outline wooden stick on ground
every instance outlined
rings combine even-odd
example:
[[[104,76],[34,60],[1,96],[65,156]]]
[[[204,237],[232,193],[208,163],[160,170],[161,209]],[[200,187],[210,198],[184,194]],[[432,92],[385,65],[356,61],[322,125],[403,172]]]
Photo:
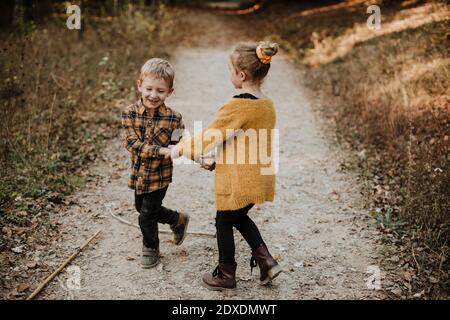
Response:
[[[67,259],[63,262],[60,267],[42,282],[33,292],[26,300],[30,300],[34,298],[49,282],[63,270],[65,266],[71,262],[92,240],[99,234],[101,230],[99,230],[91,237],[74,253]]]
[[[109,207],[105,207],[108,209],[109,213],[112,217],[125,224],[136,228],[140,228],[139,225],[135,224],[132,223],[122,218],[115,215]],[[187,232],[187,234],[195,236],[201,236],[213,238],[217,237],[214,234],[197,232]],[[167,230],[159,230],[160,233],[169,234],[173,233],[172,232]]]

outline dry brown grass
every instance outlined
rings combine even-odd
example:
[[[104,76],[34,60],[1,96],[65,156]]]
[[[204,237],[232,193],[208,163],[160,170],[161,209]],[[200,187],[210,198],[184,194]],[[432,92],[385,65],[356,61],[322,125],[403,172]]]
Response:
[[[25,251],[32,251],[35,245],[45,245],[49,237],[56,236],[56,226],[50,211],[64,201],[64,196],[84,184],[86,170],[102,149],[107,140],[118,133],[120,122],[120,109],[135,99],[135,83],[140,68],[144,61],[153,56],[167,57],[176,40],[173,32],[174,16],[163,6],[153,8],[126,10],[116,17],[102,17],[82,16],[83,32],[67,30],[64,17],[54,17],[40,24],[26,23],[21,25],[19,29],[4,31],[0,34],[2,46],[0,56],[0,93],[1,97],[0,122],[0,159],[1,163],[0,200],[0,251],[2,264],[0,269],[5,272],[12,269],[18,261],[8,249],[19,246],[25,246]],[[5,286],[3,274],[0,287]]]
[[[449,270],[450,210],[450,71],[449,28],[450,8],[442,1],[427,2],[419,1],[378,1],[381,7],[382,23],[380,31],[370,31],[366,25],[366,3],[361,1],[348,1],[317,8],[291,7],[286,19],[277,22],[276,17],[287,8],[274,7],[258,15],[255,23],[267,21],[274,36],[308,71],[306,80],[311,88],[322,97],[324,103],[321,110],[341,141],[351,146],[355,152],[359,171],[365,178],[371,210],[388,237],[388,245],[395,254],[403,254],[404,265],[397,271],[401,274],[408,271],[408,282],[400,281],[404,297],[410,297],[422,291],[421,297],[448,297],[450,290]]]

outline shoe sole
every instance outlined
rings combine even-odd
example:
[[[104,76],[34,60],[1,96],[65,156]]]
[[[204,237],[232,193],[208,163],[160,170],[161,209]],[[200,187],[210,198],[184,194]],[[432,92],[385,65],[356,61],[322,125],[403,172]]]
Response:
[[[187,217],[185,225],[185,231],[183,236],[179,243],[178,243],[174,245],[180,246],[184,241],[187,235],[187,231],[190,219],[190,216],[186,214]]]
[[[273,267],[268,271],[268,277],[265,279],[261,281],[260,280],[261,285],[266,285],[268,284],[274,279],[283,271],[280,265],[277,265]]]
[[[202,286],[209,290],[214,291],[233,291],[237,288],[233,288],[217,287],[211,286],[207,284],[202,280],[201,283]]]

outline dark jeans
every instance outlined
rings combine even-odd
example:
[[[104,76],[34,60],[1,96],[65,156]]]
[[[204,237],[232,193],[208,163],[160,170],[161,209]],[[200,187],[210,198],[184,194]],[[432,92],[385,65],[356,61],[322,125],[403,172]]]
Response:
[[[233,232],[233,227],[235,227],[241,234],[246,241],[251,247],[252,251],[258,248],[263,242],[261,235],[257,227],[247,214],[250,209],[255,205],[250,203],[248,206],[237,210],[229,211],[217,211],[216,218],[217,241],[219,252],[219,262],[224,263],[235,263],[235,246]]]
[[[159,248],[158,223],[171,224],[169,225],[176,224],[178,221],[179,214],[175,211],[162,206],[162,202],[165,196],[168,187],[157,190],[153,192],[140,195],[135,194],[135,205],[136,209],[139,213],[139,224],[143,237],[143,244],[148,248],[156,249]]]

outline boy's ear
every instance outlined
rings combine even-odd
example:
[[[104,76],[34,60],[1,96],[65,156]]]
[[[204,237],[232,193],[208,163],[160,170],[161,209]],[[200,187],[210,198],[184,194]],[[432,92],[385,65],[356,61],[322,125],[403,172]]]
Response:
[[[172,87],[169,91],[168,96],[169,96],[174,92],[174,88]]]
[[[137,88],[139,92],[142,92],[141,86],[142,84],[141,80],[138,79],[136,82]]]

